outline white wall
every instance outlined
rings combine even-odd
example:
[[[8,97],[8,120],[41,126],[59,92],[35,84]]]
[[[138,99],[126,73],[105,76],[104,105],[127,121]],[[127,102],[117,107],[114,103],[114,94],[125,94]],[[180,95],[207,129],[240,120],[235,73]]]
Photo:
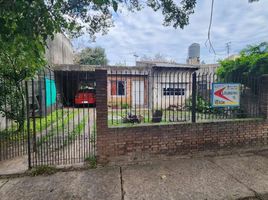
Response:
[[[162,72],[154,73],[153,80],[153,97],[152,99],[154,108],[167,108],[170,106],[177,106],[179,109],[181,105],[183,107],[185,106],[185,102],[190,96],[192,92],[191,77],[191,72],[187,72],[183,71],[179,72],[168,72],[168,73],[164,71],[165,72]],[[184,88],[185,92],[184,91],[184,95],[164,95],[163,90],[163,88],[170,88]]]
[[[72,45],[70,41],[64,34],[60,33],[57,33],[52,41],[50,38],[47,43],[46,55],[45,53],[45,55],[47,59],[49,64],[74,64],[74,51]]]

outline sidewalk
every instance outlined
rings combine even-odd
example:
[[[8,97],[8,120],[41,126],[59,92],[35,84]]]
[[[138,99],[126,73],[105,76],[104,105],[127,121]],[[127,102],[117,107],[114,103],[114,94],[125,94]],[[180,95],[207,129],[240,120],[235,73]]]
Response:
[[[120,200],[159,200],[168,199],[172,200],[189,199],[197,200],[232,199],[268,199],[268,151],[255,154],[248,154],[205,158],[183,159],[177,159],[166,161],[155,161],[151,164],[119,167],[108,167],[84,171],[64,172],[59,172],[53,175],[49,176],[26,177],[7,179],[0,179],[0,194],[1,200],[25,199],[38,199],[57,200],[61,199]]]

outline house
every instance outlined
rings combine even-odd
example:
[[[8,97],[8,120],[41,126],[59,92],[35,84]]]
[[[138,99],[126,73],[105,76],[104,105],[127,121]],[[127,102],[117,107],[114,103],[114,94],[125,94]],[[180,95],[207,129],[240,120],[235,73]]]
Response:
[[[149,103],[149,98],[148,94],[149,88],[149,80],[150,68],[146,67],[135,67],[137,66],[129,67],[122,67],[110,66],[106,67],[108,76],[107,79],[108,103],[109,107],[118,108],[138,106],[141,107],[148,107]]]
[[[111,66],[107,68],[108,78],[108,102],[109,106],[114,108],[135,107],[152,108],[157,109],[180,105],[191,95],[191,82],[192,72],[198,70],[198,66],[195,65],[146,61],[138,61],[135,67],[117,67]]]

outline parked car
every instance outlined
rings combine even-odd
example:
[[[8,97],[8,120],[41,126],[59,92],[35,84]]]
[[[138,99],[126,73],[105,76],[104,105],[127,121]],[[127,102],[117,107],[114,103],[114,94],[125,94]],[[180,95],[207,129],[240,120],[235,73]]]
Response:
[[[85,89],[79,89],[75,96],[75,104],[76,106],[87,105],[91,105],[95,106],[96,102],[96,92],[94,88],[87,88]]]

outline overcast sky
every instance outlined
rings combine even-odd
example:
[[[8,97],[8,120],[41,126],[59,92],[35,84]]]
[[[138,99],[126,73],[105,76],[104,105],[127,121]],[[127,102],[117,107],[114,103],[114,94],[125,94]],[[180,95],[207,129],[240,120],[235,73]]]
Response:
[[[211,0],[198,0],[194,15],[190,15],[190,24],[182,30],[163,26],[163,17],[160,12],[154,12],[149,8],[144,9],[140,12],[132,13],[124,11],[115,15],[115,27],[111,28],[107,35],[97,37],[96,42],[92,43],[86,35],[72,41],[75,49],[81,49],[87,47],[99,46],[105,48],[109,60],[109,64],[122,63],[129,65],[134,65],[135,58],[133,57],[134,52],[141,57],[144,55],[153,57],[155,54],[160,53],[166,57],[181,63],[186,63],[188,45],[197,41],[201,46],[201,59],[208,63],[213,63],[217,60],[227,55],[226,46],[226,42],[231,42],[230,54],[236,54],[248,44],[255,44],[264,41],[268,41],[268,0],[261,0],[255,3],[249,4],[247,0],[215,0],[213,20],[211,34],[212,43],[218,55],[216,57],[205,45],[206,41],[210,15]]]

